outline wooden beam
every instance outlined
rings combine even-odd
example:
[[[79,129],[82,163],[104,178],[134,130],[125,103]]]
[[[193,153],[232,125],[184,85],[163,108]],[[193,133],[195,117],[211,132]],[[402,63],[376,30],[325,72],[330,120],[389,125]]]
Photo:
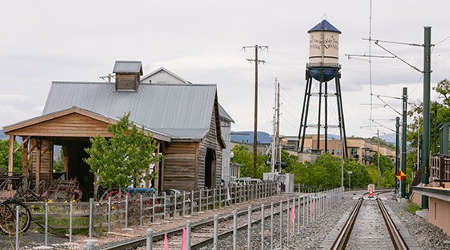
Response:
[[[28,138],[24,140],[23,146],[22,163],[22,172],[24,176],[27,176],[28,174],[28,142],[29,136]]]
[[[41,158],[41,140],[37,140],[37,144],[36,159],[36,163],[35,180],[35,192],[39,194],[40,188],[40,176]]]
[[[160,185],[159,188],[160,191],[164,190],[164,173],[165,157],[165,143],[163,143],[161,144],[162,148],[162,153],[161,158],[162,156],[160,168],[161,174],[161,178],[159,182]]]
[[[23,146],[24,146],[25,143],[27,143],[30,137],[28,137],[24,140],[23,141],[20,145],[19,144],[15,150],[14,148],[14,153],[15,153]]]
[[[8,167],[8,176],[12,176],[13,174],[13,166],[14,148],[15,137],[14,135],[10,135],[9,142],[9,150]]]
[[[12,176],[13,174],[13,161],[14,153],[13,151],[14,147],[15,137],[14,135],[10,135],[9,143],[9,147],[8,164],[8,176]],[[8,184],[8,190],[11,191],[12,189],[12,183]]]
[[[68,150],[69,150],[67,145],[64,145],[62,148],[63,151],[64,163],[65,176],[66,180],[69,180],[69,157]]]

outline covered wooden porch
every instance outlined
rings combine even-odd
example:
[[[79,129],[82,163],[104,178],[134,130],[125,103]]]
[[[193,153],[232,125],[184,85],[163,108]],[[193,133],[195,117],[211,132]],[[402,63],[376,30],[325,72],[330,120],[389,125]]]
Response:
[[[107,130],[107,125],[117,122],[116,120],[102,116],[92,112],[75,107],[68,109],[41,116],[12,125],[4,128],[5,133],[10,136],[9,147],[8,176],[13,176],[13,163],[14,151],[22,148],[23,152],[22,163],[22,174],[30,180],[36,193],[41,193],[43,184],[49,184],[53,182],[54,167],[53,162],[54,146],[59,144],[62,148],[65,180],[75,179],[79,182],[82,190],[84,199],[87,197],[92,197],[94,190],[94,177],[84,159],[88,157],[84,149],[90,147],[90,138],[95,136],[110,137],[113,135]],[[22,144],[14,150],[14,142],[18,136],[23,138]],[[170,139],[160,135],[152,134],[157,141]],[[159,168],[159,163],[154,167]]]

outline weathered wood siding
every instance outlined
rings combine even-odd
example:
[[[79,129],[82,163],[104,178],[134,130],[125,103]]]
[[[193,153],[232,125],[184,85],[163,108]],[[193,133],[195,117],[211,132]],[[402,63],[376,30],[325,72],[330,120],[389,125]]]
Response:
[[[44,139],[34,139],[34,137],[31,141],[31,146],[33,149],[31,152],[31,162],[32,180],[34,181],[37,173],[39,173],[39,180],[44,180],[48,183],[52,182],[53,164],[53,144],[51,141]],[[40,166],[38,166],[39,163],[37,157],[40,155]],[[39,151],[40,149],[40,153],[39,155]]]
[[[97,136],[110,137],[113,135],[107,131],[108,124],[104,122],[76,113],[72,113],[61,117],[46,121],[16,130],[12,134],[16,135],[33,136],[50,136],[55,137],[59,136],[68,137],[90,137]]]
[[[198,161],[198,188],[205,188],[205,161],[206,153],[208,148],[215,150],[215,157],[216,155],[215,163],[216,163],[215,167],[212,171],[213,176],[215,176],[212,186],[220,185],[221,181],[222,165],[222,149],[218,140],[218,136],[220,136],[220,125],[218,113],[218,108],[217,97],[211,118],[210,125],[210,129],[207,135],[202,141],[199,146]]]
[[[186,191],[196,189],[198,184],[196,176],[197,170],[196,158],[199,143],[193,142],[175,142],[171,143],[164,143],[163,152],[163,160],[162,179],[163,177],[162,184],[163,190],[173,189],[186,190]]]

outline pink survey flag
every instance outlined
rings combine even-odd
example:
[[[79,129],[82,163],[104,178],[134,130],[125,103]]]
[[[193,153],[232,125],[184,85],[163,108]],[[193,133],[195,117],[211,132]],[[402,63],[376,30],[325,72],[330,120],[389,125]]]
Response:
[[[182,241],[182,245],[181,250],[186,250],[186,228],[183,228]]]
[[[168,243],[167,233],[166,235],[165,233],[164,238],[164,250],[169,250]]]
[[[295,211],[294,207],[291,207],[291,213],[290,218],[291,216],[291,221],[294,222],[295,220]]]

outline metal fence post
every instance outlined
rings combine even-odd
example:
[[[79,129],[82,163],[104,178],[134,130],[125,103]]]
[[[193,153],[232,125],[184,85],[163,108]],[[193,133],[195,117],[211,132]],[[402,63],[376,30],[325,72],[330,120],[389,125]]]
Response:
[[[233,250],[237,250],[237,210],[233,210]]]
[[[152,250],[152,228],[148,228],[147,230],[146,237],[146,250]]]
[[[178,205],[177,196],[177,192],[174,192],[174,207],[173,211],[174,210],[173,217],[174,219],[177,215],[177,203]]]
[[[192,189],[191,193],[191,197],[190,208],[190,215],[192,216],[194,213],[194,192]]]
[[[202,194],[203,190],[204,189],[200,188],[199,193],[199,205],[198,209],[199,213],[202,213]]]
[[[72,216],[73,218],[73,203],[72,198],[69,203],[69,242],[72,242],[72,225],[73,221],[71,220],[73,220]]]
[[[143,198],[141,193],[140,195],[140,205],[139,218],[140,226],[144,225],[143,224]]]
[[[239,189],[238,193],[239,191],[239,203],[243,202],[242,201],[242,192],[243,188],[242,190],[242,185],[239,185],[238,191]]]
[[[209,210],[209,189],[206,189],[206,209],[204,210]]]
[[[153,193],[152,202],[152,223],[155,223],[155,211],[156,201],[156,197],[155,193]]]
[[[93,250],[94,248],[94,241],[92,240],[87,240],[86,247],[87,250]]]
[[[111,231],[111,197],[108,197],[107,210],[107,232],[110,233]]]
[[[94,200],[93,198],[89,198],[89,238],[92,238],[93,234],[93,215],[94,217],[93,210],[93,204]]]
[[[261,235],[260,233],[261,237],[261,249],[263,250],[264,248],[264,204],[261,204]]]
[[[191,222],[189,219],[186,224],[186,250],[191,250]]]
[[[185,207],[186,193],[187,192],[183,191],[183,195],[182,208],[182,216],[184,217],[186,216],[185,211]]]
[[[301,197],[302,205],[302,225],[304,228],[305,224],[305,197],[303,196]]]
[[[283,223],[283,211],[282,207],[283,205],[283,201],[280,201],[280,205],[279,206],[280,210],[279,215],[280,219],[279,226],[279,233],[280,249],[284,248],[283,247],[282,237],[283,231],[282,233]]]
[[[216,213],[214,216],[214,221],[213,238],[213,250],[217,250],[218,234],[218,216]]]
[[[287,210],[286,215],[287,213],[286,220],[286,243],[287,247],[289,245],[290,229],[290,201],[291,200],[287,199]]]
[[[219,188],[219,201],[218,206],[219,208],[222,207],[222,189],[220,185]]]
[[[247,249],[251,249],[251,216],[252,210],[251,206],[248,206],[248,210],[247,215],[248,213],[247,226]]]
[[[270,218],[270,249],[272,250],[273,248],[273,211],[274,213],[273,208],[273,202],[271,202],[270,213],[271,217]]]
[[[167,210],[166,212],[167,206],[167,195],[165,191],[163,194],[163,201],[164,199],[163,206],[163,219],[165,223],[167,216],[166,218]]]
[[[19,211],[20,207],[18,206],[16,206],[16,222],[15,239],[15,249],[18,250],[19,248],[19,221],[20,217],[19,219],[20,214]]]
[[[45,205],[45,230],[44,228],[45,232],[43,233],[45,233],[44,244],[46,247],[48,244],[48,202],[46,202]],[[91,231],[90,233],[90,238],[91,236]],[[90,217],[91,219],[91,216]]]
[[[217,209],[216,208],[216,188],[214,188],[213,191],[213,210]]]
[[[300,208],[301,204],[300,196],[298,196],[297,199],[297,232],[299,235],[300,231],[300,222],[301,212]]]
[[[125,228],[128,228],[128,194],[127,192],[125,199]]]

